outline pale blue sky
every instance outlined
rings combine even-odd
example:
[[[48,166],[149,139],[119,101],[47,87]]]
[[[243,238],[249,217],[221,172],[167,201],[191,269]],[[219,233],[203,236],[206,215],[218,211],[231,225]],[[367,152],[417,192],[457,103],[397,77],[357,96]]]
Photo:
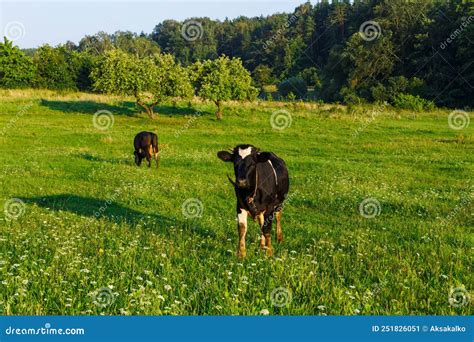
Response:
[[[213,1],[191,0],[156,0],[128,1],[122,0],[76,1],[60,0],[46,1],[10,1],[0,0],[0,36],[5,35],[7,31],[16,37],[15,44],[23,48],[36,47],[45,43],[55,45],[70,40],[77,43],[85,34],[93,34],[100,31],[112,33],[118,30],[150,33],[156,24],[166,19],[172,19],[183,20],[190,17],[200,17],[205,16],[215,19],[235,18],[241,15],[250,16],[266,15],[278,12],[289,12],[306,0],[223,0]]]

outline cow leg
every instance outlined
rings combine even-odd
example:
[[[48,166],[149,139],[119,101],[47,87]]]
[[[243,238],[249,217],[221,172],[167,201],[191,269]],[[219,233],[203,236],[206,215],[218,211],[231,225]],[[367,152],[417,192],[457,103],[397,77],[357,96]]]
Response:
[[[259,223],[261,230],[261,236],[260,245],[261,249],[264,249],[265,247],[265,237],[263,232],[264,218],[264,214],[262,213],[260,213],[257,218],[258,218]]]
[[[158,168],[159,167],[160,157],[158,150],[154,155],[156,163],[156,167]]]
[[[153,155],[154,155],[153,151],[153,147],[150,145],[146,151],[145,150],[146,159],[148,163],[148,167],[152,166],[151,165],[151,160]]]
[[[262,227],[264,227],[262,229],[265,241],[265,245],[266,253],[270,257],[273,253],[273,248],[271,242],[271,234],[273,217],[273,213],[268,213],[270,214],[265,215],[264,223]]]
[[[241,210],[240,211],[237,216],[238,220],[238,229],[239,239],[237,251],[237,255],[240,259],[246,256],[246,251],[245,240],[247,229],[247,215],[248,217],[247,211],[243,210],[244,209],[238,209],[238,211]]]
[[[279,243],[283,242],[283,236],[281,224],[281,219],[282,213],[283,212],[280,211],[276,212],[276,216],[277,232],[276,230],[277,236],[277,240]]]

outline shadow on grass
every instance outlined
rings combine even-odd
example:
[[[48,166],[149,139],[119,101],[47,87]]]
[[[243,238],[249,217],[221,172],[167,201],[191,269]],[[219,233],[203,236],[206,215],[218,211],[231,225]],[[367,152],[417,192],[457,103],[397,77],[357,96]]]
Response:
[[[41,99],[41,105],[50,108],[50,109],[60,111],[66,113],[76,113],[93,114],[100,110],[106,110],[111,112],[115,115],[124,115],[131,116],[136,114],[140,111],[136,107],[135,103],[131,102],[121,102],[120,105],[114,105],[98,102],[88,100],[86,101],[82,100],[74,101],[58,101]]]
[[[66,211],[94,220],[105,219],[114,223],[125,223],[134,227],[140,224],[147,230],[168,236],[174,232],[169,230],[171,226],[180,227],[195,234],[207,237],[212,237],[216,234],[207,230],[195,221],[182,221],[156,213],[151,214],[147,213],[142,213],[134,209],[128,208],[116,203],[113,195],[108,198],[103,200],[94,198],[78,196],[71,194],[61,194],[41,197],[23,198],[25,203],[34,204],[41,207],[56,211]]]
[[[199,112],[196,108],[191,107],[187,107],[175,106],[163,104],[164,105],[160,105],[156,106],[154,110],[157,115],[177,116],[196,115],[199,113],[203,115],[208,113],[203,112]]]
[[[73,113],[94,114],[100,110],[106,110],[115,115],[122,115],[131,116],[143,113],[143,110],[136,105],[136,103],[129,101],[124,101],[114,105],[87,100],[87,101],[80,100],[76,101],[58,101],[42,99],[40,104],[51,109],[67,113]],[[196,115],[199,111],[193,107],[185,106],[176,106],[165,104],[155,106],[154,110],[156,115],[177,116]],[[208,114],[207,112],[200,112],[200,115]]]

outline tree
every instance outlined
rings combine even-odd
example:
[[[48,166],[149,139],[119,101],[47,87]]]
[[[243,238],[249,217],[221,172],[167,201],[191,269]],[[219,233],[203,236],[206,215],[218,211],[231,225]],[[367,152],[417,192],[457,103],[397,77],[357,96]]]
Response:
[[[62,46],[55,48],[48,45],[44,45],[37,50],[33,58],[33,61],[36,67],[37,73],[37,78],[36,82],[39,87],[51,89],[58,89],[62,90],[66,89],[77,90],[76,81],[76,73],[73,53]]]
[[[286,79],[279,84],[278,85],[278,90],[281,96],[285,97],[304,98],[307,92],[307,85],[304,79],[300,77],[293,77]]]
[[[86,51],[92,54],[97,56],[102,55],[114,48],[111,36],[105,32],[101,31],[96,34],[91,36],[87,35],[83,38],[81,40],[78,47],[79,51]]]
[[[253,79],[258,87],[263,88],[264,86],[274,84],[275,80],[275,79],[272,75],[272,68],[266,65],[262,64],[260,64],[254,69],[253,74]]]
[[[83,91],[89,91],[93,90],[93,83],[90,75],[92,71],[98,62],[98,57],[90,54],[86,52],[73,52],[74,69],[76,77],[76,86],[78,90]]]
[[[194,85],[197,90],[197,94],[202,98],[213,101],[217,107],[216,116],[218,120],[222,119],[223,105],[223,101],[234,100],[241,100],[254,99],[257,94],[257,89],[252,86],[252,80],[249,71],[244,68],[240,59],[237,58],[231,59],[225,56],[222,56],[214,60],[206,60],[203,62],[196,62],[192,67]]]
[[[27,57],[19,48],[15,46],[5,37],[3,43],[0,43],[0,87],[5,88],[21,88],[31,86],[34,81],[35,75],[35,70],[31,58]]]
[[[148,56],[153,56],[156,54],[160,53],[160,48],[157,43],[148,39],[144,37],[137,36],[137,34],[130,32],[116,31],[111,37],[114,47],[122,50],[128,53],[133,54],[140,58]]]
[[[150,118],[154,120],[154,107],[161,102],[168,98],[175,97],[187,97],[191,96],[193,90],[189,80],[189,77],[186,69],[175,63],[173,56],[167,54],[163,55],[158,54],[152,57],[139,58],[138,56],[128,54],[120,50],[110,50],[99,63],[97,67],[93,70],[91,76],[94,82],[94,88],[107,93],[125,96],[129,95],[134,96],[137,104],[144,109]]]
[[[315,67],[310,67],[301,71],[298,75],[300,77],[306,82],[308,86],[313,86],[311,87],[319,88],[321,85],[321,81],[319,75],[319,70]]]

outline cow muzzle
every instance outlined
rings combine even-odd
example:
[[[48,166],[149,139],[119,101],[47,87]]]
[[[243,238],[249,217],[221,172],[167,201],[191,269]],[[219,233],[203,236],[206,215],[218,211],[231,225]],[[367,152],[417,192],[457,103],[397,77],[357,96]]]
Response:
[[[248,188],[248,184],[247,180],[243,179],[237,179],[236,184],[238,188],[244,189]]]

